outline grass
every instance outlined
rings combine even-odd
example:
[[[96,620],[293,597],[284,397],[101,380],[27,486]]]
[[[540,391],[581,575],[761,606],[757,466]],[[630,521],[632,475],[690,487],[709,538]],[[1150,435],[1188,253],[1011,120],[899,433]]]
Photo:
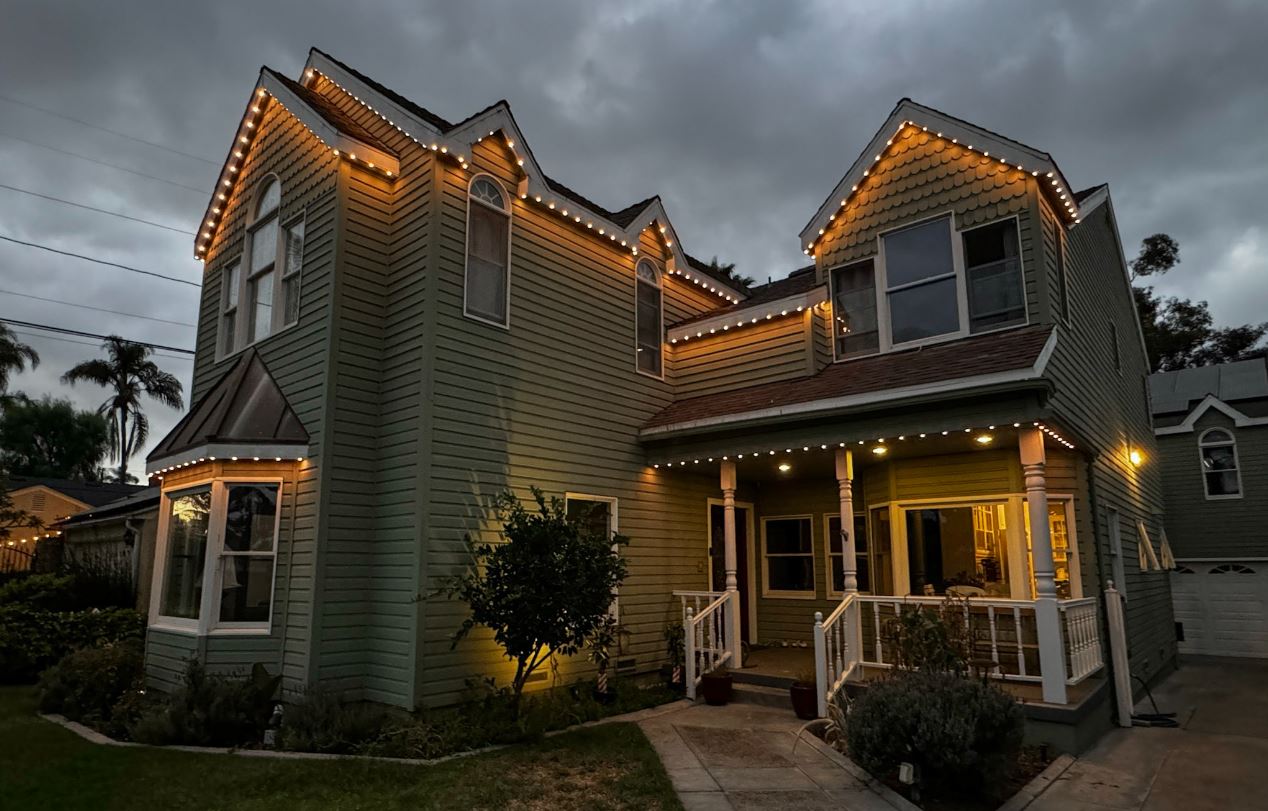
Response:
[[[154,748],[128,748],[96,745],[38,717],[32,689],[0,687],[0,809],[245,809],[497,809],[503,811],[594,809],[682,809],[653,748],[636,724],[607,724],[433,766],[420,766],[358,761],[299,761],[188,753]]]

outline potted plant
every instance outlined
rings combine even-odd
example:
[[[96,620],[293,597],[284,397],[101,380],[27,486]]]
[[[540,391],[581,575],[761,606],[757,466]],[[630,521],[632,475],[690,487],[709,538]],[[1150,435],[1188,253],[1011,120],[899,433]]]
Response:
[[[684,688],[684,683],[685,631],[681,622],[674,622],[667,625],[664,633],[668,663],[661,668],[661,675],[668,688],[681,692]]]
[[[720,668],[714,671],[705,674],[701,677],[700,690],[706,704],[714,706],[722,706],[728,703],[732,698],[733,680],[728,670],[724,668]]]
[[[806,671],[798,674],[794,682],[790,687],[790,697],[794,711],[798,718],[804,720],[814,720],[818,714],[817,679],[815,673]]]

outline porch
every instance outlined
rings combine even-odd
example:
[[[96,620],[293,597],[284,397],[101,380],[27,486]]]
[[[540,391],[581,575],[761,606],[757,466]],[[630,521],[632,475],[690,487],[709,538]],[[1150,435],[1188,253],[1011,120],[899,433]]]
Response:
[[[747,451],[665,463],[666,470],[689,467],[686,476],[717,466],[721,497],[710,501],[707,589],[674,592],[682,608],[689,690],[704,672],[726,666],[741,675],[785,679],[814,677],[821,689],[821,714],[828,699],[848,681],[863,681],[895,666],[891,629],[903,613],[919,609],[946,611],[949,595],[974,668],[1014,686],[1020,697],[1058,705],[1078,703],[1082,683],[1105,667],[1097,598],[1085,595],[1078,540],[1081,533],[1090,538],[1088,497],[1073,444],[1049,426],[1036,422],[904,435],[882,439]]]

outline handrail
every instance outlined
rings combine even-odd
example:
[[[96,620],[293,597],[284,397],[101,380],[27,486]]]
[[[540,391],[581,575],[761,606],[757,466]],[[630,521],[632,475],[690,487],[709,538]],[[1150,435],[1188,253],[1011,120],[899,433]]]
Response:
[[[684,608],[685,684],[687,697],[694,700],[697,686],[703,675],[724,666],[731,658],[731,650],[728,644],[732,630],[729,626],[730,612],[726,610],[731,599],[738,599],[738,592],[723,592],[697,612],[693,605]]]
[[[727,593],[723,591],[707,591],[677,590],[672,592],[673,596],[681,600],[682,620],[685,628],[688,604],[692,606],[695,614],[699,614],[703,608]]]
[[[1076,600],[1066,600],[1057,602],[1062,621],[1062,629],[1066,662],[1066,681],[1068,685],[1077,684],[1103,668],[1104,662],[1096,598],[1084,598]]]
[[[827,706],[860,661],[862,653],[857,593],[850,593],[845,596],[825,621],[821,612],[815,612],[814,635],[818,708],[819,717],[827,717]]]

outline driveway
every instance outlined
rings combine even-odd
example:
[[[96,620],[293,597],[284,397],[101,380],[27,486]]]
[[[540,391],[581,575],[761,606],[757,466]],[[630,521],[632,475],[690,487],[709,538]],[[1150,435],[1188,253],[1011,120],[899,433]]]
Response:
[[[1176,712],[1179,729],[1149,728],[1116,729],[1104,737],[1031,805],[1026,811],[1198,811],[1234,809],[1268,809],[1268,660],[1188,657],[1153,693],[1161,712]],[[1147,698],[1136,706],[1137,713],[1153,712]]]

